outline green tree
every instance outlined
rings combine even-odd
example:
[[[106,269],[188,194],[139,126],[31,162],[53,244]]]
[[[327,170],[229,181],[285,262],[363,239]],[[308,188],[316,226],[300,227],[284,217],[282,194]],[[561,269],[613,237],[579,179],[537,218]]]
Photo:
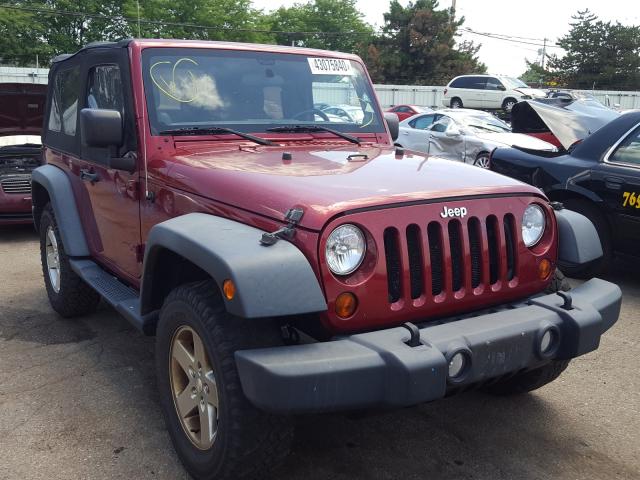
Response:
[[[251,0],[139,0],[124,0],[124,11],[129,20],[129,29],[132,35],[153,38],[168,38],[235,41],[266,42],[274,40],[272,35],[264,32],[268,27],[263,13],[253,8]],[[140,25],[140,33],[136,20],[138,13],[144,21]],[[203,26],[204,28],[177,24],[187,24]]]
[[[356,0],[313,0],[306,3],[297,3],[290,7],[281,7],[269,15],[272,32],[305,32],[296,34],[292,33],[274,33],[277,43],[346,52],[357,53],[369,43],[373,35],[373,28],[364,21],[362,15],[356,7]]]
[[[640,89],[640,26],[625,26],[617,22],[603,22],[588,10],[578,12],[574,17],[569,33],[560,39],[558,43],[567,53],[562,57],[552,56],[549,62],[550,69],[558,73],[566,85],[571,88],[630,89]]]
[[[438,0],[417,0],[404,7],[396,0],[390,2],[389,11],[384,14],[384,23],[383,33],[375,42],[376,59],[370,55],[371,49],[367,51],[365,57],[368,62],[373,63],[374,81],[384,83],[436,85],[445,83],[455,76],[467,73],[482,73],[487,69],[477,58],[479,46],[469,41],[456,42],[457,30],[464,22],[464,17],[456,19],[451,9],[439,9]]]
[[[549,87],[550,86],[558,86],[558,74],[547,70],[537,63],[531,62],[525,58],[527,69],[519,78],[526,83],[536,85]]]
[[[0,8],[0,63],[19,66],[34,65],[37,57],[45,64],[53,50],[44,42],[42,26],[33,13],[4,8]]]

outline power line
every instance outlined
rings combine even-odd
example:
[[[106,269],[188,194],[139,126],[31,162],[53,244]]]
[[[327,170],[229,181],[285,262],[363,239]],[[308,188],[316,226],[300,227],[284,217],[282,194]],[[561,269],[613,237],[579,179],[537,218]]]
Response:
[[[467,27],[460,27],[460,30],[472,34],[486,37],[494,39],[506,41],[527,45],[550,48],[563,48],[556,44],[537,43],[518,39],[518,37],[514,37],[509,35],[497,34],[490,33],[486,32],[481,32],[473,30]],[[541,42],[543,42],[547,39],[540,39]]]

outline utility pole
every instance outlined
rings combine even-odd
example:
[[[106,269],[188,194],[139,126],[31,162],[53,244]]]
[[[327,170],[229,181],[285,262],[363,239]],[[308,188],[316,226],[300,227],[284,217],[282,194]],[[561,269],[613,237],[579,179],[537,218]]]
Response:
[[[542,57],[541,62],[541,67],[543,71],[544,69],[544,67],[546,55],[546,50],[547,38],[544,38],[543,41]]]
[[[138,34],[138,38],[141,38],[140,11],[140,4],[139,0],[137,2],[137,20]]]

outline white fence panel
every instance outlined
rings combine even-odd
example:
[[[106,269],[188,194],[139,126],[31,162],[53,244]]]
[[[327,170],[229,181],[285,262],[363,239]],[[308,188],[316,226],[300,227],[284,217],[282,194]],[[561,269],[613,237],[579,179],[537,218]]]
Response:
[[[444,88],[443,86],[377,85],[373,85],[383,108],[387,108],[395,105],[406,104],[441,108]],[[48,80],[48,68],[32,68],[0,66],[0,83],[33,83],[46,84]],[[580,92],[589,93],[593,95],[604,104],[613,107],[619,105],[621,109],[640,109],[640,92],[629,91],[579,90]],[[334,84],[318,84],[317,95],[314,101],[332,104],[355,104],[355,99],[348,86],[338,86]]]
[[[49,69],[45,68],[8,67],[0,66],[0,83],[25,83],[48,84],[48,75]]]

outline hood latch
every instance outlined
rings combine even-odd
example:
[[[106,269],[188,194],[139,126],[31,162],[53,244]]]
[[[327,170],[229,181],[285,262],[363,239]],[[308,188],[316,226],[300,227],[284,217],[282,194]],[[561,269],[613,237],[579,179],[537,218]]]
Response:
[[[259,243],[265,246],[270,246],[275,244],[280,239],[292,239],[295,233],[295,228],[299,223],[303,216],[305,210],[298,208],[293,208],[288,210],[285,216],[285,220],[288,222],[287,226],[283,227],[276,231],[269,233],[263,233]]]

